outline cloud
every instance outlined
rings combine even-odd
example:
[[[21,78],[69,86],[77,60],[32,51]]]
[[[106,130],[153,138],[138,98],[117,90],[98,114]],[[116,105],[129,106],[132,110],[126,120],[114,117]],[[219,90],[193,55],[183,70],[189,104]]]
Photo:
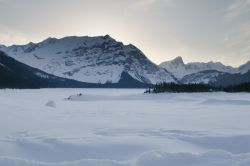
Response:
[[[239,56],[241,57],[241,62],[248,61],[250,60],[250,0],[233,0],[231,4],[226,8],[225,17],[224,17],[226,22],[225,22],[228,28],[225,30],[224,37],[221,41],[221,42],[226,48],[232,52],[234,52]]]
[[[168,6],[172,5],[172,1],[171,3],[172,0],[134,0],[133,2],[132,9],[144,9],[144,10],[149,8],[153,6],[154,5],[161,3],[162,4],[163,2],[166,6],[167,3]]]
[[[23,44],[27,42],[28,42],[28,40],[25,34],[22,33],[15,30],[11,29],[7,27],[0,27],[0,43],[3,43],[7,45],[18,44]]]
[[[220,41],[222,45],[223,45],[229,50],[232,52],[233,52],[239,56],[237,57],[241,57],[240,62],[241,63],[243,63],[250,60],[250,24],[249,22],[243,24],[237,28],[232,29],[232,30],[227,32],[224,34],[224,38]]]
[[[226,9],[226,17],[225,15],[226,20],[231,21],[229,20],[236,19],[238,17],[239,17],[243,15],[248,15],[249,18],[250,10],[250,0],[234,0],[232,4]]]
[[[159,0],[136,0],[135,3],[135,5],[140,6],[146,6],[151,5],[157,1]]]

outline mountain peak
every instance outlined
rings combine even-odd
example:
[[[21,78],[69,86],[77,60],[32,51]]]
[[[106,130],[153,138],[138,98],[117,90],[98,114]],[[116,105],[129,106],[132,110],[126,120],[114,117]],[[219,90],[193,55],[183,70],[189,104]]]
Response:
[[[107,35],[103,36],[104,39],[113,39],[109,34],[105,34]]]
[[[172,60],[161,63],[160,66],[170,66],[168,65],[173,66],[184,66],[185,65],[181,56],[179,56],[177,57]]]
[[[183,60],[181,56],[179,56],[177,57],[170,62],[173,62],[177,64],[181,64],[184,65],[184,64]]]
[[[55,42],[59,39],[50,37],[46,39],[41,42],[40,44],[44,44],[43,45],[55,43]]]

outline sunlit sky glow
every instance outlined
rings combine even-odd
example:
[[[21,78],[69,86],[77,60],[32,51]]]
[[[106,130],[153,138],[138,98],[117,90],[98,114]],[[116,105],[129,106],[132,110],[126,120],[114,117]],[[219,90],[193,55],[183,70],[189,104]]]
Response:
[[[25,44],[29,42],[39,42],[48,37],[81,36],[92,36],[108,34],[117,40],[126,44],[131,43],[135,45],[143,51],[149,59],[158,64],[163,61],[169,60],[181,55],[185,62],[198,61],[220,61],[228,65],[237,66],[245,62],[250,60],[250,0],[0,0],[0,43],[5,45],[20,44]]]

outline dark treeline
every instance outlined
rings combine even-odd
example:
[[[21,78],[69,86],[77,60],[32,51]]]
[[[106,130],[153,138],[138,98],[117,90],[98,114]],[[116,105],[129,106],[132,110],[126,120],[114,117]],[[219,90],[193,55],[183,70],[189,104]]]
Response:
[[[244,83],[236,85],[231,85],[224,88],[223,87],[223,91],[228,92],[250,92],[250,82],[246,83]]]
[[[220,86],[215,86],[203,84],[183,84],[169,83],[163,82],[157,84],[145,91],[145,93],[160,93],[167,92],[174,93],[193,92],[217,92],[221,91],[226,92],[250,92],[250,82],[236,85],[232,85],[224,87]]]

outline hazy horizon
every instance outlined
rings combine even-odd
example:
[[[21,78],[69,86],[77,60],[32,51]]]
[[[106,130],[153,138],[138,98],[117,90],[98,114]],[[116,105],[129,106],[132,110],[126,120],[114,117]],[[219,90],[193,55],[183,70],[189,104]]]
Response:
[[[149,59],[157,64],[173,59],[178,56],[183,57],[185,63],[192,62],[199,62],[218,61],[236,67],[250,60],[250,0],[188,0],[186,1],[176,0],[74,0],[70,1],[66,0],[24,0],[20,1],[16,0],[0,0],[0,44],[8,45],[17,44],[26,44],[30,42],[39,42],[49,37],[61,38],[67,36],[102,36],[108,34],[116,40],[127,44],[131,43],[140,49]]]

